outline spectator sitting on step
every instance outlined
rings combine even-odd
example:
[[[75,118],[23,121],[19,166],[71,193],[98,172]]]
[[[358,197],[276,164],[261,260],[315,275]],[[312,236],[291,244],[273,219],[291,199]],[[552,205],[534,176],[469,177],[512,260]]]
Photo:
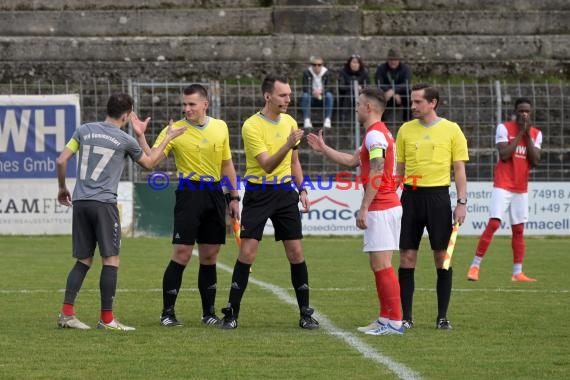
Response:
[[[355,113],[355,103],[354,101],[364,86],[369,83],[369,74],[360,55],[354,54],[349,57],[340,73],[339,80],[339,101],[341,113],[341,117],[345,120],[350,120],[350,115]],[[355,93],[354,81],[358,83],[358,88]]]
[[[376,83],[384,93],[387,101],[387,109],[394,107],[401,108],[404,122],[410,120],[410,93],[412,73],[409,65],[402,63],[402,52],[397,48],[391,48],[388,52],[387,61],[379,65],[376,72]]]
[[[304,128],[312,128],[311,115],[311,107],[324,107],[324,117],[323,128],[331,128],[331,121],[334,99],[329,87],[330,83],[330,77],[328,69],[324,65],[324,61],[322,57],[314,55],[311,59],[311,66],[306,69],[303,73],[303,94],[301,102],[304,124]]]

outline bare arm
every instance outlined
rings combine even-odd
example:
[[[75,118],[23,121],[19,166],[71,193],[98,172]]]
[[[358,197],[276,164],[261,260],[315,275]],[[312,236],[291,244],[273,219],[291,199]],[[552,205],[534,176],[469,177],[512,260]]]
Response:
[[[135,136],[137,137],[137,141],[145,154],[150,156],[152,153],[152,149],[148,144],[144,135],[140,136]]]
[[[396,165],[396,174],[397,178],[403,178],[403,177],[405,173],[405,163],[401,162],[397,162]]]
[[[258,162],[263,170],[268,174],[274,171],[277,166],[281,163],[289,151],[289,150],[294,148],[299,140],[303,137],[304,131],[299,129],[295,130],[291,129],[291,133],[288,138],[286,142],[275,154],[271,155],[267,152],[263,152],[255,157]]]
[[[539,165],[540,159],[540,149],[535,147],[532,139],[530,135],[531,134],[525,134],[526,148],[527,154],[527,158],[531,167],[535,167]]]
[[[230,183],[230,187],[229,192],[232,197],[236,197],[239,195],[237,189],[237,178],[234,165],[232,159],[227,160],[223,160],[222,163],[221,172],[222,176],[228,179]],[[235,218],[239,220],[239,201],[235,200],[231,200],[229,205],[229,209],[230,217]]]
[[[509,160],[512,156],[518,144],[523,136],[524,131],[522,129],[510,143],[504,142],[497,143],[497,147],[501,161],[505,161]]]
[[[291,172],[294,178],[297,188],[300,189],[303,182],[303,173],[301,165],[299,159],[297,151],[293,151],[292,155],[291,166]],[[299,194],[300,201],[303,207],[302,212],[308,212],[310,207],[307,191],[300,191]]]
[[[499,156],[502,161],[505,161],[511,158],[516,149],[516,147],[520,142],[522,138],[526,147],[527,158],[531,167],[535,167],[538,166],[540,159],[540,149],[536,148],[530,134],[531,126],[528,119],[528,115],[519,115],[517,118],[517,123],[519,127],[519,131],[515,137],[510,143],[502,142],[497,144],[497,148],[499,152]]]
[[[70,149],[66,146],[59,156],[56,161],[57,166],[58,188],[58,199],[59,203],[67,206],[71,206],[71,195],[69,191],[66,186],[66,178],[67,162],[72,158],[75,153]]]
[[[162,161],[165,157],[164,150],[170,141],[177,137],[181,135],[186,131],[187,127],[172,129],[172,120],[168,127],[165,138],[157,148],[153,148],[150,150],[150,154],[144,153],[140,159],[137,162],[139,165],[148,170],[152,169],[158,162]]]
[[[379,189],[381,181],[378,181],[382,176],[384,168],[384,159],[380,157],[370,159],[370,167],[369,180],[366,186],[365,192],[362,199],[360,209],[358,215],[356,219],[356,224],[358,228],[363,229],[367,229],[366,220],[368,209],[375,197]]]
[[[351,169],[359,166],[360,159],[359,155],[360,153],[358,149],[351,155],[351,154],[340,152],[326,145],[324,141],[323,134],[323,130],[319,130],[318,135],[312,133],[307,136],[307,140],[309,144],[313,150],[322,154],[330,160]]]
[[[144,122],[139,119],[135,112],[131,112],[131,124],[135,133],[138,142],[140,146],[143,150],[146,155],[151,155],[151,149],[146,140],[145,135],[146,128],[147,128],[150,121],[150,117],[146,118]]]
[[[497,148],[499,152],[499,156],[502,161],[506,161],[510,159],[515,151],[516,147],[519,143],[521,139],[525,138],[525,135],[529,135],[530,129],[530,124],[528,123],[527,116],[517,117],[517,123],[519,130],[515,137],[510,143],[504,142],[497,143]],[[528,139],[526,144],[528,147]]]
[[[454,161],[453,166],[457,196],[458,199],[461,198],[465,199],[467,194],[467,181],[464,161]],[[453,217],[454,223],[459,222],[459,224],[463,224],[465,220],[466,214],[466,205],[457,204],[455,209],[453,213]]]

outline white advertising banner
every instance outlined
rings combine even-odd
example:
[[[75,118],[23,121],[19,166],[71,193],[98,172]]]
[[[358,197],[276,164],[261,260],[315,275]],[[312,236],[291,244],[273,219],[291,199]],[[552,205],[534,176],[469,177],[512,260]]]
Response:
[[[528,193],[529,220],[525,225],[525,236],[538,235],[570,235],[570,182],[530,182]],[[489,217],[489,211],[493,182],[468,182],[468,192],[467,217],[460,233],[464,235],[473,235],[480,236],[486,227]],[[497,231],[496,235],[511,235],[510,221],[508,213],[502,219],[501,228]],[[454,184],[450,190],[452,205],[456,204],[456,194]]]
[[[313,191],[309,187],[311,206],[309,213],[302,214],[303,230],[303,235],[359,235],[363,233],[355,226],[355,216],[360,207],[362,195],[362,186],[355,190],[355,184],[345,191],[336,187],[347,187],[345,183],[333,183],[324,184],[331,189],[321,190],[315,183]],[[570,183],[566,182],[551,183],[543,182],[530,182],[529,187],[529,220],[525,226],[525,235],[570,235]],[[460,231],[462,235],[480,236],[484,230],[489,218],[489,211],[490,199],[493,186],[492,182],[468,182],[468,193],[467,218]],[[497,231],[497,235],[511,235],[509,218],[506,214],[501,228]],[[270,220],[266,225],[265,234],[270,235],[275,234]],[[453,183],[450,192],[453,207],[456,203],[456,193]]]
[[[1,179],[0,184],[0,235],[5,234],[37,235],[48,234],[71,234],[72,220],[72,208],[59,204],[57,200],[57,179]],[[124,234],[130,233],[133,227],[133,184],[129,182],[120,182],[118,190],[118,206],[120,213],[122,230]],[[75,179],[67,179],[68,188],[72,193],[75,183]]]
[[[26,178],[31,179],[56,177],[56,159],[79,125],[80,121],[79,95],[75,94],[62,95],[0,95],[0,178]],[[74,157],[68,163],[66,177],[75,177],[76,158]]]

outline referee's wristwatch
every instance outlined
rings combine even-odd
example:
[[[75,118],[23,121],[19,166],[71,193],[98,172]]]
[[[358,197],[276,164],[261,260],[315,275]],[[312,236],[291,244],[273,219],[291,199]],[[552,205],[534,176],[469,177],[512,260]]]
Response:
[[[467,198],[458,198],[457,200],[457,204],[464,205],[468,204],[467,203]]]
[[[226,193],[225,196],[227,204],[229,205],[230,202],[234,200],[238,201],[238,203],[241,199],[239,195],[237,196],[231,196],[230,193]]]

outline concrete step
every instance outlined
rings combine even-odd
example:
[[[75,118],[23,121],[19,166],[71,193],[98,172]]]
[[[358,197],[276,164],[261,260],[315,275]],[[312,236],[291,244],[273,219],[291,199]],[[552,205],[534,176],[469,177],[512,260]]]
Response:
[[[298,6],[294,7],[276,7],[273,9],[274,33],[289,34],[349,35],[358,35],[365,34],[362,27],[362,11],[358,8],[353,6],[339,7],[341,6],[329,7],[323,6],[319,7]]]
[[[425,62],[461,62],[467,66],[480,62],[501,64],[529,60],[557,60],[562,62],[570,60],[570,46],[567,35],[517,36],[432,36],[367,38],[363,37],[330,36],[324,38],[302,35],[255,36],[254,37],[238,36],[217,37],[213,36],[161,37],[80,37],[76,38],[54,37],[0,37],[0,56],[2,60],[28,62],[43,61],[150,61],[159,63],[165,61],[184,61],[189,63],[233,61],[250,62],[284,63],[307,62],[311,55],[322,53],[327,61],[343,62],[352,52],[368,52],[365,61],[378,63],[384,61],[390,46],[400,46],[406,59],[414,64]]]
[[[455,9],[464,10],[474,10],[487,9],[511,11],[522,10],[553,10],[570,9],[570,3],[566,0],[520,0],[509,2],[502,0],[432,0],[428,1],[422,0],[123,0],[119,1],[113,0],[51,0],[47,1],[33,0],[1,0],[0,5],[0,10],[61,10],[72,9],[91,10],[114,9],[159,9],[182,8],[229,8],[269,6],[309,6],[318,7],[350,5],[370,9],[426,10],[430,9],[443,10]]]
[[[119,0],[51,0],[47,1],[33,0],[2,0],[0,3],[0,10],[71,10],[69,9],[82,10],[129,9],[160,9],[183,8],[228,8],[255,7],[267,5],[271,1],[255,0]]]
[[[355,7],[267,7],[261,8],[193,9],[124,9],[118,10],[10,11],[0,12],[0,36],[73,36],[77,37],[96,36],[175,36],[198,35],[206,36],[227,35],[308,34],[405,36],[432,35],[524,35],[547,34],[570,34],[570,10],[554,11],[517,11],[499,12],[486,10],[482,11],[435,10],[408,11],[361,10]]]
[[[500,12],[489,10],[449,10],[393,11],[363,10],[362,35],[525,35],[548,34],[570,34],[570,10],[546,10],[512,11]]]
[[[120,36],[169,36],[208,35],[212,36],[221,35],[267,35],[273,33],[272,12],[270,8],[230,8],[228,9],[183,9],[127,10],[53,11],[18,11],[0,12],[0,35],[7,36],[65,36],[76,37],[99,36],[105,37]]]
[[[570,10],[570,2],[566,0],[543,0],[539,1],[533,0],[519,0],[515,1],[493,0],[432,0],[428,1],[422,0],[358,0],[354,1],[346,0],[338,0],[336,3],[356,5],[365,8],[413,10],[427,10],[431,9],[438,10],[448,10],[452,9],[463,10],[479,10],[483,9],[490,10],[502,10],[506,11],[527,10]]]
[[[212,78],[245,79],[250,78],[259,81],[269,72],[277,72],[293,78],[300,78],[301,73],[306,67],[306,63],[274,60],[270,61],[252,61],[234,60],[216,61],[212,60],[172,61],[116,61],[106,60],[84,61],[78,57],[70,60],[45,61],[39,60],[29,61],[0,60],[0,82],[5,83],[11,81],[20,82],[24,80],[32,81],[36,80],[62,82],[66,80],[91,80],[95,78],[106,78],[114,81],[132,78],[143,80],[172,81],[202,81]],[[541,59],[539,64],[533,59],[525,60],[493,61],[464,62],[460,61],[444,61],[434,62],[426,60],[412,63],[415,77],[429,78],[434,75],[441,76],[466,76],[479,80],[498,77],[511,80],[532,75],[536,77],[546,74],[566,78],[570,78],[570,60]],[[331,67],[338,71],[344,62],[329,62]]]

